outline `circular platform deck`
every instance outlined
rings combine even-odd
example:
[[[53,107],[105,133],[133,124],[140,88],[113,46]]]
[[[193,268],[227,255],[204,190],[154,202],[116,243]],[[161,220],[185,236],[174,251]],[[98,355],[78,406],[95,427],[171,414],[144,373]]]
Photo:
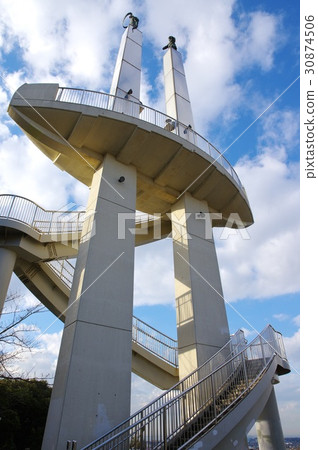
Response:
[[[113,97],[106,94],[87,91],[61,88],[56,84],[25,84],[18,89],[12,99],[8,109],[9,114],[41,151],[45,154],[61,169],[66,171],[83,183],[90,187],[93,175],[106,154],[112,154],[118,161],[135,166],[137,170],[137,209],[150,214],[166,213],[182,194],[187,191],[195,198],[207,201],[210,211],[222,213],[222,219],[213,221],[213,226],[225,226],[231,213],[238,214],[244,226],[253,224],[253,217],[244,188],[233,168],[207,141],[183,125],[174,123],[172,119],[157,111],[126,100]],[[119,180],[107,180],[115,185]]]

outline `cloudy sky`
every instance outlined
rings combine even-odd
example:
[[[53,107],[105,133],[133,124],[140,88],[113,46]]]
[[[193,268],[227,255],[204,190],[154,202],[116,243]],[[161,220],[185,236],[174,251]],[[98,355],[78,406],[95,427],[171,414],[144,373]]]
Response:
[[[56,82],[60,85],[109,92],[114,66],[122,32],[122,18],[131,10],[140,20],[139,28],[143,33],[142,87],[141,102],[164,112],[164,99],[161,49],[170,34],[176,36],[178,48],[183,57],[196,129],[221,150],[234,167],[246,189],[256,222],[244,234],[223,229],[214,231],[231,332],[243,327],[249,339],[269,323],[284,334],[286,348],[293,370],[276,388],[285,435],[296,436],[299,432],[299,2],[278,0],[256,1],[220,0],[162,0],[158,2],[147,0],[0,0],[1,15],[0,20],[0,180],[1,192],[21,195],[31,199],[47,209],[59,209],[71,202],[86,205],[88,190],[66,173],[59,171],[17,128],[6,112],[12,94],[23,83]],[[170,239],[136,249],[135,300],[135,315],[172,337],[176,337],[172,245]],[[40,332],[39,347],[20,361],[20,367],[34,375],[53,374],[63,326],[48,312],[36,320]],[[158,391],[135,376],[133,380],[133,408],[139,408]],[[29,303],[35,301],[14,276],[10,290],[19,290]]]

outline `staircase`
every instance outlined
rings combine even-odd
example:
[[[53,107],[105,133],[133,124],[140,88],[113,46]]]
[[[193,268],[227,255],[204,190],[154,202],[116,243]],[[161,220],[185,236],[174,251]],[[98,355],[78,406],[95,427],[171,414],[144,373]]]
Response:
[[[190,448],[198,441],[203,442],[204,438],[208,436],[209,448],[228,448],[226,442],[226,435],[230,434],[250,413],[256,405],[261,412],[268,397],[273,377],[277,374],[283,375],[290,371],[280,333],[276,332],[270,325],[247,346],[236,354],[237,349],[232,353],[230,342],[202,366],[181,381],[157,399],[133,415],[117,427],[85,447],[82,450],[105,449],[151,449],[170,450]]]
[[[0,195],[0,245],[6,247],[13,248],[18,257],[14,270],[16,274],[29,290],[59,318],[64,322],[75,269],[68,257],[76,258],[78,250],[83,224],[87,218],[84,211],[58,211],[46,210],[30,200],[20,196],[12,195]],[[163,390],[167,389],[178,381],[178,355],[177,342],[134,316],[132,324],[132,371]],[[158,220],[150,216],[138,214],[136,218],[136,229],[147,221]]]
[[[205,448],[205,438],[208,448],[219,450],[230,448],[227,440],[233,431],[237,435],[242,428],[248,429],[253,418],[258,417],[270,395],[273,379],[290,371],[285,352],[281,334],[268,325],[247,347],[243,332],[239,330],[224,347],[194,372],[178,382],[177,342],[133,316],[132,331],[132,371],[159,387],[168,390],[154,401],[119,425],[82,449],[151,449],[170,450],[191,448],[200,441],[200,448]],[[15,272],[31,291],[59,317],[63,320],[73,280],[74,267],[68,259],[77,255],[85,213],[81,211],[47,211],[29,200],[18,196],[0,195],[0,245],[14,248],[18,255]]]

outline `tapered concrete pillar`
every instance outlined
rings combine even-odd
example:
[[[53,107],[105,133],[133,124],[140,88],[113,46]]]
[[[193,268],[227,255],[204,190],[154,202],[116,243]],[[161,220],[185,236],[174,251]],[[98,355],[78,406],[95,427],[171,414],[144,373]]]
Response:
[[[166,113],[170,116],[188,127],[189,125],[194,129],[194,124],[191,106],[182,58],[181,53],[172,48],[168,48],[165,53],[163,59],[164,75],[165,93]],[[187,136],[187,129],[185,127],[183,132],[185,139]]]
[[[8,289],[16,260],[16,253],[9,249],[0,247],[0,315],[1,315],[4,304],[7,294]]]
[[[175,283],[179,360],[179,373],[181,379],[202,364],[222,347],[229,339],[229,331],[224,302],[218,264],[208,211],[207,202],[194,199],[190,194],[186,193],[173,207],[171,216],[174,259]]]
[[[127,229],[134,228],[134,219],[136,196],[136,169],[122,164],[107,154],[99,170],[95,173],[87,207],[89,218],[84,228],[78,256],[62,340],[43,444],[43,450],[65,450],[67,441],[75,440],[79,449],[130,416],[131,356],[134,262],[134,235]],[[121,223],[121,234],[118,238],[118,223]],[[126,220],[121,220],[122,214]]]
[[[274,388],[273,387],[269,398],[265,407],[260,416],[256,422],[256,428],[259,447],[260,450],[283,450],[286,448],[277,404]]]
[[[123,34],[119,50],[111,86],[110,94],[119,97],[139,103],[140,99],[141,64],[142,46],[142,35],[141,31],[137,29],[133,29],[130,24]],[[115,109],[124,103],[116,100],[115,105]]]

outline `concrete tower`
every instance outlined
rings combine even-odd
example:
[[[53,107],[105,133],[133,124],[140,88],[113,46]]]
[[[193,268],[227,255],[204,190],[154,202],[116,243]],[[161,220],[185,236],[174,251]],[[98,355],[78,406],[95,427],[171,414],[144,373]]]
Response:
[[[85,226],[78,256],[63,335],[43,444],[44,449],[64,448],[66,441],[74,437],[81,443],[86,443],[102,433],[106,429],[110,429],[130,415],[132,315],[133,300],[134,258],[135,238],[128,228],[134,228],[134,215],[136,208],[136,167],[122,164],[109,154],[104,157],[93,177],[87,207],[90,217],[94,216],[94,223],[91,219]],[[124,112],[127,92],[132,89],[135,100],[139,100],[141,64],[141,32],[129,25],[122,37],[112,85],[112,94],[116,96],[114,110],[120,108],[119,102],[123,99],[121,106]],[[125,221],[125,239],[118,239],[118,216],[128,214],[131,218]],[[82,411],[79,415],[73,413]]]
[[[211,229],[212,225],[208,203],[200,198],[194,198],[186,189],[171,208],[172,233],[174,257],[175,282],[179,359],[179,373],[181,379],[201,365],[228,342],[230,337],[216,253]],[[165,89],[166,111],[175,121],[169,123],[178,128],[180,135],[193,142],[193,117],[181,53],[177,51],[174,37],[170,36],[168,45],[163,60]],[[211,317],[213,317],[213,326],[211,326]]]
[[[13,95],[8,112],[35,144],[55,164],[89,187],[90,192],[73,281],[67,308],[63,309],[67,299],[66,291],[49,281],[52,310],[66,318],[42,450],[64,450],[68,442],[76,441],[78,448],[85,446],[129,417],[130,409],[131,369],[143,357],[146,363],[138,369],[149,380],[161,378],[168,387],[197,368],[226,344],[230,337],[211,226],[229,226],[232,214],[239,215],[242,227],[252,225],[253,218],[245,190],[233,168],[218,151],[195,131],[183,63],[172,36],[164,54],[164,67],[166,115],[140,103],[140,84],[142,35],[138,27],[138,19],[128,12],[130,23],[124,31],[119,50],[110,94],[64,88],[56,84],[25,84]],[[162,355],[156,355],[153,347],[144,345],[137,357],[132,342],[134,247],[166,236],[171,232],[173,244],[178,337],[179,367],[170,368]],[[239,435],[242,448],[247,448],[246,433],[253,417],[263,412],[258,423],[259,439],[265,442],[268,429],[272,435],[273,448],[281,449],[281,434],[271,419],[276,413],[271,381],[278,369],[275,360],[252,397],[246,397],[244,405],[250,405],[247,414],[242,407],[233,419],[226,414],[227,425],[217,422],[220,432],[205,436],[209,445],[213,440],[218,449],[227,449],[229,440]],[[15,262],[15,254],[4,241],[0,241],[0,260],[5,266],[0,275],[3,287],[0,293],[3,299]],[[238,365],[227,367],[217,381],[222,391],[229,375],[236,381],[237,370],[244,366],[242,381],[249,383],[243,352]],[[136,233],[135,210],[158,217],[143,235]],[[203,391],[196,397],[182,397],[179,419],[195,407]],[[164,425],[163,442],[167,449],[166,410],[164,406],[163,417],[158,416],[155,428]],[[250,364],[253,369],[267,363],[266,355],[260,356],[261,343],[257,343],[257,361]],[[51,252],[48,257],[41,247],[43,261],[55,259]],[[218,405],[215,397],[212,417],[215,421]],[[129,433],[124,430],[122,437],[131,445]],[[55,258],[63,258],[62,246]],[[175,425],[175,408],[170,426]],[[257,409],[255,399],[263,399]],[[155,431],[150,429],[149,440]],[[280,374],[288,372],[284,366]],[[217,363],[223,368],[222,358]],[[177,437],[174,430],[170,439]],[[143,433],[147,423],[139,431]]]

